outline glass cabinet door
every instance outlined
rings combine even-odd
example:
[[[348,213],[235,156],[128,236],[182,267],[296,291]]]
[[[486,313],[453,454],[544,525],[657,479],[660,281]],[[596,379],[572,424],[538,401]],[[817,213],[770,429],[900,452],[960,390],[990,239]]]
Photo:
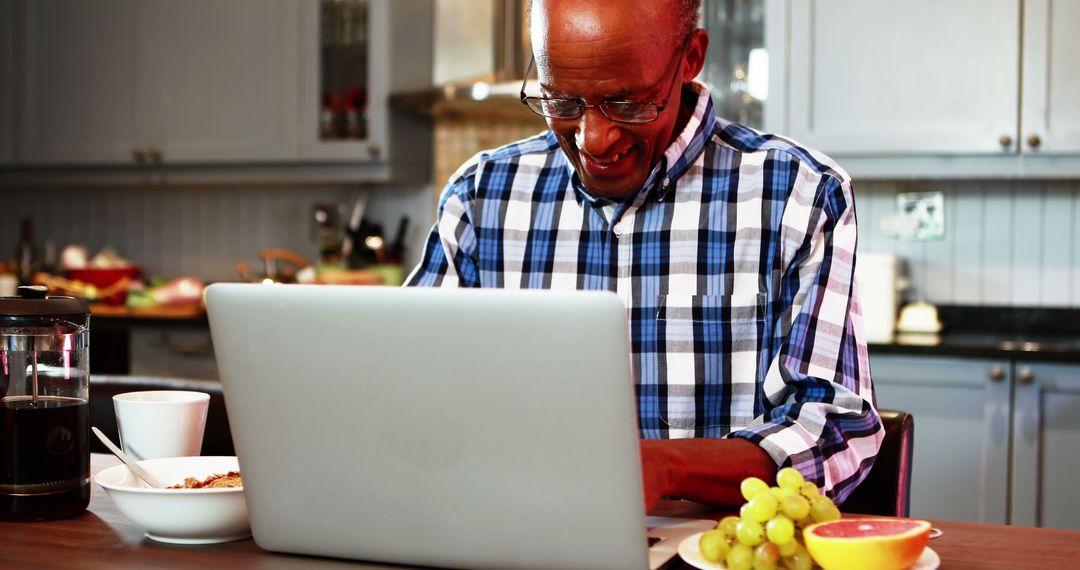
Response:
[[[319,8],[319,109],[318,136],[320,140],[360,140],[368,137],[368,78],[369,56],[367,36],[369,9],[367,0],[321,0]]]
[[[758,129],[765,128],[764,106],[769,95],[769,60],[765,42],[765,0],[703,0],[702,5],[702,26],[709,32],[710,40],[705,66],[700,79],[710,87],[717,116]]]
[[[384,53],[385,30],[380,30],[380,23],[385,18],[388,2],[384,0],[321,0],[301,3],[301,147],[301,158],[306,159],[359,162],[385,160],[382,137],[385,118],[385,70],[379,69]]]

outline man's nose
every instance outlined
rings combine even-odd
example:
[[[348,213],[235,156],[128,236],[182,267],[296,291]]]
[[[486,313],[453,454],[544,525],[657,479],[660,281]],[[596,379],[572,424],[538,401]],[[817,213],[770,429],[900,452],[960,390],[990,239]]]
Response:
[[[603,156],[619,138],[620,134],[618,124],[607,118],[596,106],[585,110],[579,120],[575,135],[577,147],[590,155]]]

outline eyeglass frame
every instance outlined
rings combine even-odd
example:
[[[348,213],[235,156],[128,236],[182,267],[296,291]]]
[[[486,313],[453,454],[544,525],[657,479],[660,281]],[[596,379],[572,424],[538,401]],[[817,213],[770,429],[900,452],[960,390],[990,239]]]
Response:
[[[530,59],[520,91],[520,101],[534,113],[540,116],[556,120],[575,120],[581,118],[589,108],[596,108],[609,120],[626,124],[646,124],[654,122],[659,119],[660,115],[667,107],[677,80],[687,45],[691,36],[687,35],[680,48],[676,63],[675,72],[672,76],[666,95],[659,105],[653,102],[618,100],[604,100],[594,104],[590,104],[580,97],[576,98],[531,96],[527,96],[525,92],[529,74],[534,66],[535,60],[535,53]],[[629,121],[612,117],[605,109],[605,105],[622,104],[651,105],[655,110],[655,116],[647,120],[641,121]],[[537,101],[556,101],[575,102],[579,105],[577,114],[572,117],[553,117],[537,111],[529,102],[530,100]]]

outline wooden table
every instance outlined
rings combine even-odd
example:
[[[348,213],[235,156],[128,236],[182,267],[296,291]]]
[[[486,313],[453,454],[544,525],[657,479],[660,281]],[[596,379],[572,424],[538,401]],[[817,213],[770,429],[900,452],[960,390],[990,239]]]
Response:
[[[251,539],[215,545],[189,546],[168,545],[147,539],[120,514],[101,488],[94,484],[88,513],[70,519],[38,523],[0,523],[0,568],[100,569],[105,568],[249,568],[269,569],[304,568],[356,568],[399,569],[403,567],[276,554],[261,550]],[[1050,569],[1075,567],[1080,553],[1080,532],[942,521],[934,521],[934,526],[943,530],[944,535],[929,544],[942,557],[942,570],[983,569]],[[661,514],[675,516],[716,516],[701,505],[671,502],[663,505]],[[91,469],[95,472],[118,463],[113,456],[93,454]],[[684,564],[676,561],[675,568],[689,568]]]

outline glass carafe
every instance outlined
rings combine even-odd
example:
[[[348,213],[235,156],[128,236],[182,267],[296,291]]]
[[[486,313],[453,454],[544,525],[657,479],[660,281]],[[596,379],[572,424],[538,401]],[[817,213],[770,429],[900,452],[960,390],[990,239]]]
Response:
[[[46,520],[74,516],[84,511],[90,499],[88,421],[89,393],[89,309],[84,301],[69,297],[47,297],[45,287],[19,287],[19,297],[0,297],[0,520],[15,521]]]

